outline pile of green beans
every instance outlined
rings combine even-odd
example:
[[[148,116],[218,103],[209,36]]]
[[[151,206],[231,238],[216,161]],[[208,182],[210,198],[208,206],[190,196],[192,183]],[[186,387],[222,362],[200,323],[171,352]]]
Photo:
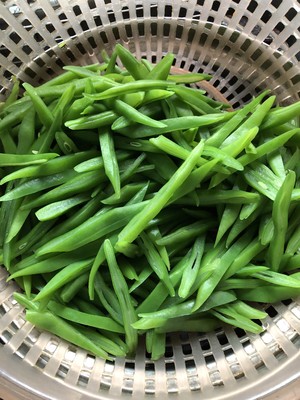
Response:
[[[240,109],[233,111],[227,105],[212,98],[193,84],[211,77],[202,73],[170,74],[174,56],[168,53],[157,65],[137,59],[121,45],[116,45],[110,57],[102,51],[103,63],[80,67],[69,65],[61,75],[38,87],[16,81],[10,95],[0,106],[0,173],[1,193],[0,224],[1,262],[23,291],[15,294],[16,300],[25,307],[28,321],[102,358],[134,356],[141,334],[146,336],[146,350],[154,360],[164,355],[166,334],[177,331],[210,332],[226,323],[255,334],[263,331],[262,321],[268,315],[258,303],[271,303],[300,296],[300,131],[297,118],[300,114],[300,102],[280,107],[269,91],[263,92]]]

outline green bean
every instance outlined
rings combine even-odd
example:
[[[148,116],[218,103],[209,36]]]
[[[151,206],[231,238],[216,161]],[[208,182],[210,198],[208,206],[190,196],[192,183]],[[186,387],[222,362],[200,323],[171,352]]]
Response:
[[[78,175],[75,171],[71,171],[69,180],[59,185],[53,189],[45,193],[41,194],[38,198],[34,199],[22,207],[25,208],[29,208],[40,207],[49,203],[65,199],[71,196],[87,191],[104,182],[106,178],[103,171],[92,171],[79,174]]]
[[[224,141],[234,130],[238,128],[238,127],[246,117],[248,113],[252,112],[261,102],[266,95],[267,95],[268,91],[265,91],[239,110],[231,119],[222,126],[215,132],[213,134],[210,138],[208,138],[206,143],[213,146],[217,147],[221,146]]]
[[[107,352],[101,349],[99,345],[90,340],[73,326],[67,322],[63,319],[55,315],[49,311],[45,311],[41,312],[31,310],[27,310],[26,315],[26,319],[33,324],[39,328],[60,336],[63,339],[67,340],[75,345],[92,352],[94,354],[104,359],[109,358]]]
[[[170,73],[171,67],[174,60],[174,55],[170,53],[167,53],[148,73],[146,77],[147,79],[160,80],[166,80],[168,77]]]
[[[106,336],[103,335],[96,331],[82,326],[78,326],[77,329],[101,349],[112,355],[116,357],[122,357],[126,356],[128,349],[125,343],[117,336],[113,333],[109,333],[109,337],[107,332],[105,332]]]
[[[99,315],[88,314],[77,310],[73,308],[64,305],[50,300],[48,307],[51,312],[60,317],[69,321],[86,325],[87,326],[94,327],[101,330],[107,330],[113,332],[120,333],[124,333],[124,329],[118,324],[110,318]]]
[[[136,312],[132,304],[131,297],[128,288],[127,284],[121,272],[117,263],[113,247],[108,238],[104,242],[104,251],[111,277],[112,282],[116,295],[118,299],[123,320],[124,327],[125,333],[125,341],[128,347],[129,353],[133,353],[136,349],[138,338],[137,333],[135,329],[133,329],[132,324],[137,320]]]
[[[95,151],[85,151],[63,156],[55,156],[56,153],[49,153],[53,159],[49,159],[44,161],[41,165],[34,165],[22,168],[14,171],[2,178],[0,182],[1,185],[15,179],[27,178],[31,178],[50,175],[60,173],[73,167],[84,160],[89,159],[95,155]],[[38,158],[43,155],[42,154],[38,154],[34,155]],[[76,166],[74,169],[76,170]]]
[[[227,310],[223,308],[222,309],[222,313],[217,310],[215,310],[211,311],[212,315],[224,322],[231,325],[244,329],[250,332],[258,334],[262,332],[263,328],[259,325],[252,321],[248,318],[244,317],[239,314],[235,313],[232,313]],[[224,316],[224,312],[225,310],[226,314]]]
[[[285,241],[285,237],[288,225],[288,217],[289,209],[291,198],[292,191],[295,185],[296,176],[294,171],[289,171],[286,176],[282,184],[282,185],[278,191],[273,204],[272,215],[274,226],[274,234],[271,240],[267,256],[270,261],[271,268],[275,271],[279,271],[280,261],[284,251]]]
[[[145,91],[155,89],[164,89],[171,88],[176,84],[173,82],[162,80],[153,80],[141,79],[136,81],[125,83],[122,86],[112,87],[106,90],[101,93],[86,95],[89,98],[95,100],[101,100],[108,99],[121,96],[130,93],[134,93],[138,91]]]
[[[208,298],[213,292],[215,288],[223,277],[232,263],[241,251],[247,246],[248,246],[251,239],[251,237],[248,232],[244,235],[233,244],[221,257],[217,259],[217,268],[210,272],[210,276],[204,280],[205,274],[203,277],[198,288],[197,292],[196,301],[194,306],[193,311],[195,311],[201,307],[201,306]],[[202,273],[204,272],[202,268]]]
[[[205,126],[214,125],[214,124],[231,118],[231,115],[228,113],[217,113],[213,114],[198,116],[178,117],[159,120],[167,126],[163,128],[157,128],[142,126],[137,126],[132,129],[126,128],[120,130],[119,132],[130,138],[135,139],[161,135],[161,134],[173,132],[180,130],[193,128],[197,128]]]
[[[42,153],[34,154],[12,154],[0,153],[0,167],[7,166],[25,166],[30,165],[41,164],[46,162],[59,156],[57,153],[46,153],[40,154]]]
[[[261,127],[261,130],[266,130],[271,129],[279,125],[281,125],[292,120],[294,118],[298,116],[300,111],[300,103],[298,102],[294,102],[296,103],[283,107],[278,107],[273,110],[270,111],[265,118]]]
[[[35,214],[40,221],[45,221],[51,219],[56,218],[64,214],[77,205],[87,201],[89,198],[89,196],[82,194],[84,195],[79,195],[63,200],[52,203],[49,204],[36,211]]]
[[[188,73],[184,74],[180,74],[176,75],[177,74],[169,75],[168,80],[178,83],[185,83],[185,84],[198,82],[202,80],[209,80],[213,77],[211,75],[202,73]]]
[[[140,124],[152,127],[160,128],[164,128],[166,125],[163,123],[145,115],[137,110],[133,107],[131,105],[127,104],[121,100],[117,99],[114,103],[114,107],[117,113],[129,120],[133,121]]]
[[[120,176],[118,163],[115,151],[115,147],[113,137],[111,131],[108,130],[102,131],[99,130],[99,139],[102,156],[104,165],[105,173],[107,177],[111,183],[114,189],[114,191],[117,197],[120,197]]]
[[[63,287],[59,295],[61,300],[65,303],[67,303],[71,301],[85,285],[88,282],[89,274],[90,273],[86,272],[73,280],[73,281]]]
[[[191,153],[187,160],[181,165],[172,177],[147,204],[143,211],[134,216],[121,232],[120,232],[118,241],[116,245],[116,249],[122,252],[126,248],[128,244],[133,242],[144,229],[149,221],[155,217],[162,209],[171,197],[174,192],[184,181],[188,176],[194,167],[197,161],[197,159],[201,154],[203,150],[203,142],[200,142]]]
[[[35,297],[34,301],[39,301],[49,297],[51,295],[66,284],[76,278],[82,274],[88,269],[90,268],[93,260],[92,258],[87,258],[89,259],[83,260],[75,261],[69,264],[54,275],[50,280],[39,292]]]
[[[160,280],[164,283],[168,290],[171,296],[175,296],[175,291],[173,286],[170,280],[168,272],[168,267],[165,263],[161,258],[159,253],[155,247],[154,243],[151,240],[147,234],[143,232],[139,235],[141,239],[139,243],[139,247],[141,247],[149,264]]]
[[[275,303],[280,301],[289,299],[294,298],[298,296],[300,292],[298,288],[290,288],[281,286],[265,285],[267,286],[262,286],[252,289],[240,289],[236,291],[238,298],[244,301],[250,301],[262,303]]]
[[[107,310],[109,314],[115,321],[121,325],[123,324],[123,319],[121,314],[118,300],[114,292],[107,284],[103,279],[100,273],[98,271],[95,277],[95,292],[99,299],[103,307]]]
[[[70,251],[78,248],[88,243],[98,239],[118,229],[123,226],[132,219],[133,215],[135,215],[145,208],[148,203],[147,201],[141,203],[115,208],[110,210],[104,214],[96,215],[90,218],[77,227],[66,233],[54,238],[46,243],[38,249],[35,254],[40,255],[54,252],[65,251]]]
[[[44,177],[31,179],[22,183],[7,193],[0,197],[0,201],[7,201],[17,199],[26,196],[30,194],[36,193],[49,188],[53,187],[69,181],[75,175],[74,171],[70,170],[65,170],[67,171],[63,172]]]
[[[207,332],[205,333],[211,332],[220,327],[220,322],[216,319],[210,316],[200,317],[194,318],[196,319],[183,317],[184,318],[174,318],[165,322],[163,325],[154,330],[159,333],[181,332],[183,325],[186,332]]]
[[[65,154],[75,153],[78,152],[78,149],[76,145],[72,139],[62,131],[59,131],[55,133],[55,139],[62,153]]]
[[[104,111],[104,112],[94,115],[80,117],[76,119],[66,121],[65,124],[66,127],[72,130],[76,130],[91,129],[103,127],[107,126],[113,123],[118,117],[118,115],[113,111]]]
[[[186,266],[185,270],[183,272],[179,288],[178,289],[178,293],[179,297],[186,298],[188,297],[191,288],[195,281],[198,274],[205,246],[205,236],[200,236],[196,239],[192,248],[192,252],[191,257],[189,261]]]
[[[23,86],[26,91],[30,97],[37,114],[42,123],[46,128],[50,128],[53,122],[53,116],[44,102],[37,92],[34,87],[33,87],[28,83],[24,83]]]
[[[35,125],[36,113],[34,108],[32,108],[28,110],[28,112],[24,115],[23,119],[20,124],[18,132],[17,151],[18,154],[24,154],[29,152],[34,141],[35,135]]]
[[[132,76],[133,78],[137,80],[142,79],[146,76],[148,72],[145,66],[133,56],[131,52],[121,45],[120,44],[116,44],[115,49],[116,54],[120,59],[122,63],[126,69]]]

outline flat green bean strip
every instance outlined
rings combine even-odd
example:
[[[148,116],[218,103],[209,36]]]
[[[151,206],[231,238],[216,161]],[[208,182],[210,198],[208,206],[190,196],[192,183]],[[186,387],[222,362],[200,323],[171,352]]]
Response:
[[[162,80],[152,80],[142,79],[136,81],[125,83],[122,86],[112,87],[100,93],[85,95],[89,98],[96,100],[102,100],[121,96],[125,94],[138,92],[141,91],[145,91],[155,89],[168,89],[168,88],[172,90],[172,87],[176,84],[173,82]]]
[[[251,167],[246,168],[243,174],[247,183],[257,191],[270,199],[274,201],[277,194],[282,183],[282,179],[277,176],[265,165],[257,161],[252,163],[251,162]]]
[[[226,204],[220,220],[219,223],[218,229],[215,241],[215,245],[217,245],[223,237],[228,230],[238,218],[240,210],[242,205],[240,204],[236,204],[228,203],[230,204]]]
[[[51,203],[41,208],[35,212],[35,214],[40,221],[46,221],[50,219],[56,218],[64,214],[76,206],[80,204],[89,200],[90,196],[83,194],[79,195],[63,200],[58,201],[53,203]]]
[[[95,292],[99,299],[102,305],[107,311],[114,320],[121,325],[123,325],[123,319],[121,314],[118,300],[112,288],[108,286],[104,280],[99,272],[97,272],[95,278]]]
[[[151,154],[147,154],[147,158],[155,167],[155,172],[161,176],[165,181],[169,180],[173,176],[177,169],[177,165],[175,163],[168,155],[164,154],[160,154],[150,153]]]
[[[126,345],[120,338],[117,333],[104,332],[101,334],[93,329],[88,328],[80,326],[76,328],[82,333],[88,337],[91,341],[110,354],[116,357],[125,357],[128,350]]]
[[[171,140],[161,135],[156,138],[150,138],[149,142],[155,145],[159,149],[169,154],[184,160],[188,157],[190,151],[180,146]],[[232,157],[220,150],[211,146],[204,145],[203,155],[215,158],[219,158],[224,164],[237,170],[243,170],[243,166]],[[199,166],[203,165],[208,161],[204,158],[200,157],[197,164]]]
[[[187,73],[185,74],[180,74],[176,75],[176,74],[169,75],[168,80],[178,83],[183,83],[185,84],[198,82],[202,80],[209,80],[213,77],[211,75],[202,73]]]
[[[159,253],[156,248],[147,234],[143,232],[140,235],[141,241],[138,246],[141,247],[151,267],[155,273],[159,278],[166,286],[171,296],[175,296],[175,291],[173,286],[170,280],[168,272],[168,267],[161,258]]]
[[[116,250],[123,252],[126,248],[128,244],[132,243],[145,228],[150,221],[161,211],[172,196],[174,192],[186,179],[194,168],[198,158],[203,151],[204,143],[200,142],[192,151],[188,158],[178,169],[170,179],[155,195],[144,208],[143,211],[134,216],[130,221],[123,229],[120,233],[118,241],[116,245]]]
[[[252,226],[250,225],[256,221],[257,221],[258,216],[259,216],[264,213],[265,209],[263,208],[266,207],[266,203],[264,200],[260,205],[260,207],[255,210],[248,218],[243,220],[237,219],[233,225],[232,226],[227,237],[226,242],[226,246],[230,246],[231,243],[237,238],[240,233],[244,231],[248,228]]]
[[[159,90],[160,89],[149,90],[145,95],[143,101],[143,105],[137,108],[138,111],[144,115],[151,118],[158,117],[161,113],[161,106],[159,102],[160,98],[166,98],[171,96],[174,92]],[[132,120],[127,118],[123,116],[119,116],[113,123],[111,127],[113,131],[118,131],[131,125],[134,123]],[[151,100],[152,104],[150,105],[146,104]]]
[[[14,251],[16,256],[22,255],[28,251],[30,251],[31,247],[35,245],[41,238],[45,236],[54,224],[55,223],[54,219],[49,221],[43,222],[39,222],[23,237],[17,241],[14,247]]]
[[[259,253],[265,249],[266,245],[261,244],[257,239],[256,237],[251,243],[249,243],[247,247],[243,249],[240,253],[235,259],[224,275],[222,279],[226,279],[230,277],[236,273],[242,268],[253,260]]]
[[[82,324],[87,326],[94,327],[101,330],[107,330],[113,332],[120,333],[124,333],[123,327],[110,318],[99,315],[88,314],[77,310],[73,308],[64,305],[50,300],[48,307],[51,312],[60,317],[69,321]]]
[[[239,314],[235,313],[229,313],[232,315],[225,315],[222,313],[216,310],[212,310],[211,312],[213,316],[228,324],[232,325],[253,333],[258,334],[262,332],[263,328],[259,325],[252,321],[248,318],[244,317]],[[223,307],[221,311],[224,311]]]
[[[64,110],[60,109],[55,113],[52,123],[45,133],[37,138],[37,139],[33,145],[34,151],[36,151],[36,150],[40,153],[50,151],[51,146],[54,140],[56,132],[61,129],[62,123],[63,111]]]
[[[144,324],[147,324],[147,329],[158,328],[161,324],[160,318],[168,320],[169,319],[186,316],[192,316],[192,311],[195,304],[195,299],[191,299],[179,304],[174,305],[167,308],[163,308],[157,311],[145,313],[139,313],[138,315],[141,319],[132,325],[137,329],[145,329]],[[236,301],[236,296],[230,292],[216,291],[212,295],[203,305],[199,310],[199,312],[203,312],[208,311],[216,307]],[[151,321],[153,324],[152,326]]]
[[[38,164],[42,164],[46,162],[59,156],[57,153],[46,153],[40,154],[42,153],[34,154],[14,154],[0,153],[0,167],[15,166],[25,166]]]
[[[158,128],[163,128],[166,126],[165,124],[139,112],[138,110],[130,105],[119,99],[117,99],[114,103],[114,107],[117,113],[126,118],[137,123],[148,126]],[[114,127],[111,128],[114,129]]]
[[[24,209],[27,208],[41,207],[49,203],[65,199],[77,194],[85,192],[106,181],[106,177],[103,171],[92,171],[78,174],[74,171],[72,171],[74,175],[70,175],[69,181],[64,182],[53,189],[47,192],[42,194],[37,198],[27,202],[27,204],[23,206]]]
[[[73,280],[73,281],[63,287],[59,295],[61,299],[64,303],[67,303],[71,301],[86,284],[88,282],[89,274],[90,273],[86,272]]]
[[[117,55],[126,69],[132,76],[135,80],[144,79],[146,75],[147,77],[148,72],[147,68],[141,62],[137,60],[131,52],[123,46],[119,44],[116,44],[115,49],[115,51]]]
[[[0,197],[0,201],[7,201],[16,199],[33,194],[52,187],[57,186],[63,183],[67,182],[72,178],[73,178],[76,173],[71,170],[66,170],[65,172],[59,173],[44,177],[31,179],[22,183],[7,193]]]
[[[39,328],[47,331],[53,334],[57,335],[63,339],[68,341],[104,359],[109,359],[107,352],[100,348],[98,344],[94,344],[94,342],[88,338],[73,326],[67,322],[63,319],[55,315],[49,311],[45,311],[41,312],[31,310],[27,310],[26,315],[26,319],[33,324]]]
[[[12,78],[13,86],[11,90],[10,91],[9,95],[6,99],[4,105],[3,103],[3,107],[0,107],[0,110],[1,112],[16,101],[19,95],[20,87],[20,82],[14,75]]]
[[[195,109],[201,114],[209,114],[218,112],[218,110],[217,110],[206,102],[206,98],[197,90],[183,86],[176,86],[173,90],[177,96],[187,103],[188,104],[193,108],[197,108]]]
[[[92,150],[90,151],[84,151],[73,154],[54,157],[55,153],[50,153],[54,158],[46,161],[41,165],[34,165],[22,168],[12,172],[1,179],[0,183],[1,185],[15,179],[28,178],[32,178],[50,175],[63,172],[68,169],[72,168],[76,165],[95,156],[96,152]],[[40,157],[42,154],[37,154],[36,156]],[[76,166],[74,169],[76,170]]]
[[[55,252],[71,251],[100,238],[120,228],[130,221],[132,217],[144,209],[148,203],[148,201],[143,201],[145,202],[114,208],[103,214],[93,216],[75,228],[49,241],[35,251],[37,255],[40,255]]]
[[[50,127],[53,122],[53,116],[46,105],[42,99],[38,94],[35,88],[28,83],[24,83],[23,86],[26,91],[30,97],[37,114],[42,123],[46,128],[50,128]]]
[[[267,130],[278,126],[290,121],[294,118],[299,116],[300,108],[300,103],[299,101],[290,105],[282,107],[278,107],[268,113],[263,121],[262,125],[261,126],[261,130]]]
[[[270,264],[273,271],[278,271],[280,266],[280,261],[282,256],[284,252],[286,232],[288,227],[288,220],[291,197],[292,192],[295,185],[296,175],[294,171],[288,171],[287,175],[278,191],[273,204],[272,215],[274,226],[274,234],[271,240],[268,252],[266,257],[270,260]]]
[[[129,261],[127,258],[123,257],[124,258],[119,259],[119,266],[124,277],[130,280],[138,280],[138,276],[136,271],[134,267]]]
[[[260,279],[248,278],[230,278],[223,281],[222,280],[218,286],[218,289],[228,291],[226,290],[246,289],[244,288],[251,289],[256,288],[264,285],[263,281],[258,280]]]
[[[149,295],[146,299],[143,300],[141,304],[137,308],[137,313],[144,313],[158,310],[168,296],[168,290],[162,282],[159,282],[153,291]],[[180,260],[172,269],[169,275],[173,287],[176,287],[180,281],[183,272],[186,267],[186,265],[189,261],[191,256],[191,248]]]
[[[133,329],[132,325],[137,319],[136,312],[132,304],[131,296],[130,295],[127,284],[121,272],[117,263],[115,255],[113,246],[108,238],[104,242],[104,251],[111,277],[112,284],[117,297],[119,302],[121,313],[123,318],[123,322],[125,331],[125,341],[128,347],[128,350],[130,354],[134,352],[137,346],[138,338],[137,331]]]
[[[211,173],[214,168],[220,161],[219,159],[214,159],[209,161],[205,164],[195,169],[186,180],[174,193],[172,197],[170,202],[173,203],[192,191],[196,188],[199,187],[200,183]]]
[[[104,246],[103,243],[102,243],[95,257],[89,274],[88,291],[90,300],[94,300],[95,281],[97,273],[99,269],[99,268],[105,260]],[[111,240],[114,244],[117,241],[116,237],[112,237]]]
[[[215,221],[201,220],[202,221],[197,221],[190,224],[181,226],[177,229],[164,236],[163,235],[161,239],[155,240],[158,245],[170,246],[168,245],[175,245],[185,241],[189,241],[194,238],[195,238],[204,233],[208,231],[207,230],[215,225]]]
[[[18,132],[17,148],[17,152],[18,154],[22,154],[29,153],[29,152],[34,141],[35,135],[35,125],[36,113],[34,108],[32,106],[24,116],[20,124]]]
[[[300,280],[296,279],[291,276],[285,275],[284,274],[272,271],[266,270],[267,271],[263,271],[255,273],[252,276],[256,278],[273,284],[277,286],[286,286],[292,288],[300,288]]]
[[[211,332],[220,327],[220,322],[216,319],[210,316],[198,317],[195,319],[183,317],[181,318],[174,318],[170,320],[166,320],[161,326],[155,329],[156,332],[161,333],[159,332],[165,333],[178,332],[182,331],[189,332],[198,332],[196,333],[203,332]]]
[[[151,351],[151,359],[155,361],[155,360],[159,360],[165,354],[166,342],[166,334],[164,333],[159,333],[154,331],[153,333]]]
[[[218,113],[214,114],[198,116],[176,117],[172,118],[159,120],[167,126],[163,128],[156,128],[138,125],[130,129],[130,127],[119,130],[119,132],[132,139],[136,139],[154,136],[186,129],[203,127],[204,126],[209,126],[232,118],[231,113]]]
[[[59,131],[55,133],[55,139],[59,147],[63,154],[67,154],[74,153],[78,152],[78,149],[75,143],[74,142],[68,135],[61,131]]]
[[[137,290],[140,286],[146,282],[153,272],[153,268],[151,268],[148,264],[147,267],[143,269],[141,273],[139,275],[137,280],[133,283],[129,289],[130,294],[131,293]],[[167,291],[168,294],[169,292],[165,285],[163,284]]]
[[[105,111],[95,115],[90,115],[77,118],[77,119],[66,121],[65,124],[66,127],[72,130],[78,130],[91,129],[108,126],[109,125],[113,123],[118,117],[118,115],[113,111]]]
[[[216,204],[225,202],[228,204],[241,204],[245,203],[245,204],[259,201],[261,197],[258,193],[244,191],[242,190],[226,190],[218,189],[202,190],[200,189],[196,192],[198,193],[199,201],[201,205],[205,205]]]
[[[195,311],[200,308],[202,304],[206,301],[213,292],[235,259],[241,252],[244,249],[248,246],[251,240],[251,236],[248,231],[247,234],[245,234],[232,245],[221,257],[216,260],[217,267],[212,270],[208,278],[204,279],[205,275],[204,274],[197,291],[196,301],[194,306],[193,311]],[[204,272],[202,267],[200,271]]]
[[[0,134],[4,132],[11,127],[18,125],[23,119],[24,117],[32,107],[32,103],[29,101],[23,105],[22,106],[17,108],[17,113],[13,112],[10,113],[4,116],[3,119],[0,119]]]
[[[30,212],[30,210],[23,210],[19,208],[20,204],[21,203],[18,203],[17,208],[14,214],[14,216],[10,222],[9,227],[5,241],[8,243],[9,242],[16,237],[27,219],[28,216]]]
[[[267,286],[262,286],[252,289],[245,289],[247,290],[242,289],[236,290],[237,295],[240,300],[247,301],[263,303],[275,303],[280,301],[298,297],[300,293],[299,288],[291,288],[278,286],[266,285]]]
[[[114,194],[105,198],[101,202],[106,205],[115,205],[124,203],[130,200],[130,199],[147,185],[147,182],[139,182],[135,183],[130,183],[122,187],[119,195]]]
[[[239,110],[232,118],[218,129],[212,136],[207,139],[206,143],[213,146],[217,147],[221,146],[225,139],[244,121],[248,114],[254,110],[261,102],[266,95],[267,95],[268,91],[265,91]]]
[[[99,130],[99,139],[100,145],[103,161],[105,173],[107,177],[111,183],[114,189],[116,196],[120,197],[120,175],[117,157],[116,156],[114,141],[111,131],[107,130],[102,130],[104,131]]]
[[[1,134],[0,138],[2,143],[3,152],[5,153],[12,154],[16,154],[17,150],[17,147],[15,142],[11,134],[10,135],[10,131],[8,131],[6,132]]]
[[[166,80],[169,76],[173,61],[174,61],[174,55],[170,53],[167,53],[155,66],[151,68],[150,72],[148,72],[146,79],[161,80]]]
[[[157,244],[157,240],[161,239],[162,237],[160,230],[158,226],[154,227],[153,227],[147,232],[150,238],[151,239],[160,255],[161,258],[169,270],[170,270],[170,264],[169,255],[165,245],[161,245]]]
[[[191,288],[196,279],[197,275],[198,275],[202,257],[204,252],[205,246],[205,237],[202,235],[196,239],[192,248],[192,252],[190,260],[187,264],[182,276],[179,288],[178,289],[178,293],[179,297],[186,299],[188,296]]]
[[[83,260],[75,261],[65,267],[55,274],[43,288],[39,292],[35,297],[34,301],[39,301],[48,298],[59,289],[69,282],[76,278],[85,272],[91,267],[93,260],[92,258],[87,258],[89,259]]]
[[[242,277],[248,278],[247,277],[251,276],[255,273],[263,272],[264,271],[269,270],[269,267],[258,265],[254,265],[250,264],[242,268],[234,274],[237,276]]]

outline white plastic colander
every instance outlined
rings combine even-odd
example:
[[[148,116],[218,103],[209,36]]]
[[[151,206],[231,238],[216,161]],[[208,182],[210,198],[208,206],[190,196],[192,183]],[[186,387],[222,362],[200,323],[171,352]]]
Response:
[[[266,88],[271,89],[281,104],[288,104],[300,98],[300,0],[136,0],[0,0],[0,99],[8,95],[12,74],[22,80],[37,85],[60,73],[63,66],[73,64],[82,65],[101,61],[100,50],[104,48],[110,53],[116,42],[120,42],[137,56],[156,62],[169,51],[176,55],[176,66],[191,71],[213,74],[212,83],[230,102],[234,107],[238,107]],[[295,382],[300,376],[300,299],[292,299],[270,306],[266,310],[269,316],[264,322],[265,331],[259,335],[249,334],[240,329],[228,328],[207,334],[179,334],[169,335],[164,358],[154,362],[149,359],[142,342],[134,359],[104,361],[46,332],[41,332],[25,320],[22,308],[11,297],[16,289],[14,282],[6,283],[7,274],[0,266],[0,396],[5,400],[30,399],[104,399],[185,399],[225,399],[236,400],[270,398],[283,399],[300,399]]]

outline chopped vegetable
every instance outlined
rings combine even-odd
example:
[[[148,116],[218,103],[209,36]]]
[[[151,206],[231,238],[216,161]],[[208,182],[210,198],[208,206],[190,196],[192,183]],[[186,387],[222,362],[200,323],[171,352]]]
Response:
[[[263,332],[263,324],[258,323],[268,315],[251,302],[271,303],[300,295],[300,213],[299,129],[293,121],[300,113],[300,102],[287,106],[274,106],[276,99],[266,90],[235,112],[193,86],[196,81],[211,79],[210,75],[199,73],[171,74],[174,55],[168,54],[155,66],[145,60],[138,60],[125,48],[117,44],[110,58],[105,52],[101,53],[105,62],[87,67],[67,66],[65,73],[36,88],[24,82],[24,95],[19,92],[20,83],[15,80],[12,92],[0,109],[0,158],[1,176],[0,213],[0,253],[2,262],[9,272],[9,280],[16,279],[25,294],[16,293],[15,298],[25,308],[28,321],[102,358],[133,356],[136,350],[139,335],[145,335],[146,349],[155,360],[163,356],[168,333],[178,331],[208,332],[227,324],[255,333]]]

